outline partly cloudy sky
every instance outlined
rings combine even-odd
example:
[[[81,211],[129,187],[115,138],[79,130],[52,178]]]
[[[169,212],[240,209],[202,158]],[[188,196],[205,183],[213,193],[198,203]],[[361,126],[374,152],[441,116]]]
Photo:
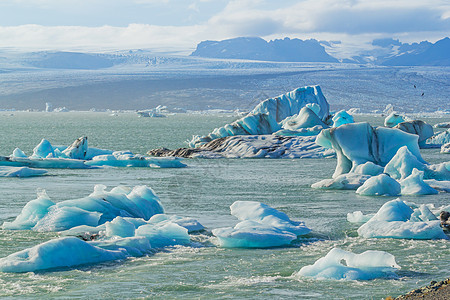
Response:
[[[284,0],[280,1],[268,0],[0,0],[0,48],[35,50],[84,50],[95,51],[144,48],[165,51],[192,51],[198,42],[205,40],[219,40],[242,36],[260,36],[266,39],[287,37],[305,39],[312,38],[323,40],[340,40],[348,44],[356,44],[370,41],[375,38],[390,37],[397,38],[404,42],[427,40],[434,42],[450,34],[450,0]]]

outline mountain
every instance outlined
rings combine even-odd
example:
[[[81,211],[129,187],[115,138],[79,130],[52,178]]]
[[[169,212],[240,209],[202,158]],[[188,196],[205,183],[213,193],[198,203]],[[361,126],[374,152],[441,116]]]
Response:
[[[405,46],[400,46],[399,50],[403,47],[404,52],[384,60],[380,65],[391,66],[450,66],[450,39],[447,37],[441,40],[440,40],[433,44],[427,42],[423,42],[419,44],[416,43],[416,47],[412,50]]]
[[[268,61],[287,62],[338,62],[338,60],[326,53],[325,48],[316,40],[312,39],[308,40],[292,39],[286,38],[273,40],[268,42],[261,38],[257,37],[241,37],[220,41],[204,41],[198,44],[196,49],[190,56],[195,56],[212,58],[233,59],[242,59]]]

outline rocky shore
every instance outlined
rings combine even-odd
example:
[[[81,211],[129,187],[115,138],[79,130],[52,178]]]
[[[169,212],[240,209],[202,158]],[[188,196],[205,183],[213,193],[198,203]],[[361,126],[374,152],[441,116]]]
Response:
[[[441,300],[446,300],[450,299],[450,278],[439,282],[433,281],[428,285],[424,287],[417,289],[413,290],[406,294],[395,298],[390,297],[384,298],[387,300],[416,300],[420,299]]]

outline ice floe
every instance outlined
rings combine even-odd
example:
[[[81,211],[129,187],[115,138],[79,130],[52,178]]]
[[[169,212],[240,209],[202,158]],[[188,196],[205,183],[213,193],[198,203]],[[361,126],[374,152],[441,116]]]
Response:
[[[63,201],[56,203],[50,200],[44,191],[40,192],[38,198],[27,203],[17,218],[11,222],[4,222],[2,229],[10,229],[50,231],[59,231],[61,238],[51,240],[0,259],[0,271],[7,272],[30,272],[58,268],[64,268],[141,256],[153,253],[157,248],[179,245],[186,245],[190,243],[190,232],[199,231],[205,229],[198,221],[191,218],[161,214],[163,210],[158,198],[151,189],[145,186],[137,186],[132,189],[121,186],[115,188],[107,193],[104,186],[96,186],[94,193],[85,198]]]
[[[31,156],[27,157],[25,153],[17,147],[11,156],[0,156],[0,166],[26,167],[35,168],[62,168],[79,169],[96,168],[104,166],[121,167],[142,167],[165,168],[174,168],[187,167],[182,163],[180,158],[157,158],[134,154],[129,151],[117,151],[88,147],[88,142],[87,137],[80,137],[68,147],[62,146],[52,146],[48,140],[44,139],[35,147]]]
[[[39,176],[43,175],[47,173],[47,171],[42,169],[35,169],[27,167],[16,167],[4,166],[0,166],[0,177],[28,177]]]
[[[213,235],[217,237],[219,246],[229,248],[264,248],[288,245],[299,236],[307,234],[311,231],[304,223],[291,220],[286,214],[275,209],[267,205],[254,201],[236,201],[230,207],[232,215],[238,218],[241,221],[233,227],[219,228],[212,230]]]
[[[402,122],[393,127],[409,133],[418,135],[418,142],[420,147],[425,147],[426,145],[426,140],[434,135],[433,127],[430,125],[420,120],[416,120],[412,121],[408,121]]]
[[[369,280],[382,277],[397,277],[395,272],[401,268],[396,262],[395,257],[391,254],[383,251],[369,250],[359,254],[354,253],[337,248],[333,248],[326,256],[319,259],[312,265],[302,267],[296,276],[312,277],[316,279],[349,280]]]
[[[359,187],[356,191],[357,194],[368,196],[398,196],[401,192],[401,185],[397,181],[386,174],[379,174],[381,175],[374,176],[365,181],[362,186]]]
[[[446,239],[448,238],[443,231],[438,220],[426,205],[419,206],[407,203],[398,198],[387,202],[380,208],[378,212],[369,219],[360,212],[355,212],[352,214],[347,215],[347,220],[351,222],[360,221],[366,221],[357,231],[359,236],[367,238],[387,238],[410,239]]]

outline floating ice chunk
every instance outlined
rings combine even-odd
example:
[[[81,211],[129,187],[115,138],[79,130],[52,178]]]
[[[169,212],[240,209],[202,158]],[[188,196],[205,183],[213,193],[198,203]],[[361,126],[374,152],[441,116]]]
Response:
[[[323,127],[319,125],[309,128],[303,128],[296,130],[282,129],[274,133],[273,134],[273,135],[278,136],[288,136],[293,137],[298,136],[302,137],[303,136],[315,136],[320,133],[323,129]]]
[[[311,185],[312,188],[321,189],[326,189],[347,190],[355,190],[361,186],[372,176],[354,173],[348,173],[340,175],[335,178],[331,179],[325,179]]]
[[[223,247],[232,248],[236,247],[249,248],[260,248],[275,247],[284,245],[288,245],[300,235],[308,234],[311,230],[305,226],[303,222],[291,221],[287,215],[279,211],[264,204],[254,201],[236,201],[230,206],[231,214],[241,220],[235,227],[219,228],[213,229],[212,233],[218,238],[218,244]]]
[[[450,128],[450,122],[440,122],[442,123],[438,123],[434,125],[434,128]]]
[[[317,115],[319,115],[321,110],[321,106],[319,104],[315,103],[309,103],[304,106],[312,111]]]
[[[83,169],[92,168],[84,163],[84,161],[75,159],[59,158],[45,158],[23,157],[8,157],[0,156],[0,165],[7,166],[27,167],[36,168],[42,168],[46,169],[51,168],[66,169]]]
[[[423,204],[418,207],[419,208],[414,209],[414,211],[410,218],[411,221],[417,222],[434,221],[439,219],[431,212],[431,211],[427,205]]]
[[[131,192],[127,196],[141,211],[145,220],[149,220],[152,215],[165,213],[160,201],[160,199],[156,195],[152,189],[146,186],[135,186]]]
[[[15,148],[12,155],[10,156],[14,157],[18,157],[25,158],[27,157],[25,153],[20,149],[19,148]]]
[[[72,143],[73,144],[61,152],[69,158],[74,159],[86,159],[86,156],[88,148],[88,142],[87,137],[80,137]]]
[[[429,179],[446,180],[450,179],[450,162],[433,165],[428,165],[423,163],[404,146],[399,149],[395,155],[391,160],[385,167],[384,172],[388,174],[393,178],[398,180],[402,180],[411,175],[413,170],[416,169],[420,171],[424,171],[424,178]]]
[[[425,195],[438,194],[438,191],[429,186],[428,184],[423,181],[424,172],[418,170],[414,168],[411,174],[400,182],[401,186],[401,195]]]
[[[267,225],[251,220],[246,220],[238,223],[234,228],[230,227],[213,229],[211,233],[218,238],[218,245],[227,248],[265,248],[283,246],[288,245],[297,238],[297,235],[287,231],[282,230],[272,226]]]
[[[409,222],[395,221],[391,222],[383,221],[369,221],[361,226],[358,230],[359,236],[367,238],[387,238],[410,239],[447,239],[447,237],[440,226],[440,221],[416,222]]]
[[[33,153],[31,157],[32,158],[54,158],[55,156],[53,147],[49,141],[45,139],[42,139],[40,143],[33,149]]]
[[[432,137],[434,133],[433,128],[432,126],[420,120],[416,120],[412,121],[408,121],[402,122],[393,127],[412,134],[415,134],[419,136],[418,141],[420,147],[421,147],[425,146],[425,142],[428,138]]]
[[[365,223],[371,219],[375,214],[369,214],[365,215],[360,211],[355,211],[355,212],[347,214],[347,221],[351,223]]]
[[[338,127],[345,124],[354,123],[354,118],[344,110],[338,111],[340,112],[335,113],[332,119],[333,123],[333,126],[331,127]]]
[[[119,216],[112,220],[113,221],[107,222],[105,224],[106,232],[106,236],[111,237],[117,236],[120,237],[131,237],[135,235],[135,225],[132,223]]]
[[[391,128],[402,122],[408,121],[406,117],[395,113],[396,112],[392,112],[385,118],[384,125],[387,127],[391,127]]]
[[[313,127],[318,126],[322,128],[328,128],[328,126],[318,117],[316,113],[307,107],[303,107],[298,114],[296,114],[281,121],[282,127],[284,129],[293,130],[291,131],[296,131],[300,129],[309,128]]]
[[[109,192],[105,191],[103,186],[97,186],[93,194],[87,197],[83,198],[62,201],[55,204],[44,194],[38,195],[38,199],[30,201],[22,210],[21,214],[12,222],[5,222],[3,229],[30,229],[42,231],[60,231],[69,229],[81,225],[98,226],[119,216],[126,217],[142,218],[147,220],[155,214],[163,213],[163,209],[158,197],[154,193],[151,189],[145,186],[136,186],[132,190],[127,192],[124,187],[116,188]]]
[[[92,245],[109,251],[120,251],[125,253],[127,257],[140,257],[147,254],[152,253],[152,246],[150,242],[147,238],[143,237],[127,237],[125,238],[118,238],[107,240],[100,240],[91,242]]]
[[[101,232],[105,232],[106,228],[105,224],[101,224],[103,225],[96,226],[92,226],[82,225],[74,227],[70,229],[58,232],[59,236],[74,236],[82,239],[86,241],[89,241],[99,237]]]
[[[447,143],[441,146],[441,151],[439,152],[443,153],[450,154],[450,143]]]
[[[253,201],[235,201],[230,207],[232,215],[242,221],[246,220],[250,220],[254,221],[273,227],[296,234],[298,236],[308,234],[311,230],[305,226],[304,222],[299,222],[291,220],[286,214],[275,209],[265,204],[259,202]]]
[[[94,159],[84,162],[89,166],[102,166],[125,167],[144,167],[167,168],[175,168],[186,167],[186,165],[182,163],[180,158],[172,157],[148,157],[141,155],[135,155],[131,153],[126,153],[119,151],[118,152],[114,152],[110,155],[99,155],[92,158]]]
[[[450,181],[440,181],[433,179],[429,179],[431,180],[424,180],[424,182],[431,186],[433,188],[439,191],[448,192],[450,193]]]
[[[102,149],[93,147],[88,147],[86,153],[85,159],[88,160],[92,160],[93,158],[93,157],[101,155],[110,155],[116,151],[106,149]]]
[[[299,113],[302,108],[309,104],[316,104],[320,109],[315,106],[310,106],[313,110],[317,111],[316,115],[322,120],[327,119],[329,112],[329,105],[322,93],[320,86],[306,86],[275,98],[268,99],[260,103],[246,116],[232,123],[222,127],[223,129],[216,129],[210,134],[206,136],[194,136],[189,145],[192,148],[200,146],[215,139],[227,136],[242,135],[252,135],[271,134],[281,129],[280,122],[289,117]]]
[[[384,172],[384,168],[370,161],[367,162],[363,164],[357,165],[350,171],[357,174],[359,174],[374,176],[379,175]]]
[[[366,223],[361,226],[358,230],[358,235],[367,238],[391,238],[414,239],[447,239],[447,238],[442,229],[439,221],[415,221],[419,218],[412,218],[414,210],[403,201],[396,199],[385,203],[375,215]]]
[[[154,224],[149,224],[143,225],[137,228],[135,232],[135,236],[141,236],[145,237],[149,240],[151,245],[155,248],[159,248],[168,246],[181,245],[186,245],[190,243],[190,238],[187,229],[177,224],[170,221],[165,221]]]
[[[389,221],[387,222],[396,221],[409,221],[410,217],[414,210],[410,207],[403,201],[399,199],[392,200],[385,203],[374,216],[371,220],[382,221]]]
[[[385,166],[384,171],[385,173],[389,174],[392,178],[396,179],[401,180],[407,177],[411,174],[413,169],[424,170],[425,166],[422,162],[418,160],[416,156],[411,153],[406,146],[402,146],[404,147],[399,148],[397,152],[387,165]]]
[[[450,143],[450,129],[447,130],[439,133],[438,133],[427,140],[426,143],[429,146],[439,146],[445,144]]]
[[[32,229],[32,230],[44,232],[49,231],[60,231],[67,230],[74,227],[82,225],[93,226],[99,225],[99,221],[102,213],[89,211],[76,207],[67,206],[59,207],[55,205],[50,208],[48,213],[41,219],[37,223]]]
[[[38,191],[38,199],[32,200],[25,205],[21,212],[14,221],[10,222],[4,222],[2,226],[3,229],[24,230],[29,230],[33,228],[37,223],[40,220],[48,214],[49,208],[56,204],[52,201],[50,199],[44,190]]]
[[[112,250],[106,250],[98,247],[74,237],[62,237],[64,238],[55,239],[21,251],[12,254],[6,257],[0,259],[0,271],[5,272],[30,272],[58,268],[64,268],[87,264],[91,264],[108,261],[123,259],[129,255],[124,249]]]
[[[398,129],[386,128],[382,127],[374,128],[367,123],[354,123],[352,124],[346,124],[335,128],[325,129],[316,137],[316,143],[326,148],[332,148],[336,151],[337,157],[337,166],[333,178],[349,172],[356,166],[370,161],[381,166],[385,166],[392,158],[402,146],[406,146],[409,150],[418,160],[423,162],[417,142],[419,136],[406,133]]]
[[[154,224],[159,223],[165,221],[170,221],[179,225],[187,229],[189,233],[203,230],[205,229],[203,225],[201,224],[196,220],[192,218],[173,215],[159,214],[155,214],[157,215],[152,216],[148,222],[150,224]]]
[[[47,171],[42,169],[34,169],[26,167],[18,167],[0,166],[0,177],[27,177],[40,176],[47,173]]]
[[[395,272],[401,267],[397,265],[394,256],[386,252],[372,250],[366,251],[360,254],[356,254],[336,248],[333,248],[326,256],[319,259],[312,265],[306,266],[301,268],[297,275],[311,277],[318,279],[351,280],[369,280],[382,277],[391,277],[395,276]]]
[[[397,181],[386,174],[380,174],[380,175],[372,177],[365,181],[363,185],[356,190],[357,194],[368,196],[395,196],[400,195],[401,191],[401,185]]]

